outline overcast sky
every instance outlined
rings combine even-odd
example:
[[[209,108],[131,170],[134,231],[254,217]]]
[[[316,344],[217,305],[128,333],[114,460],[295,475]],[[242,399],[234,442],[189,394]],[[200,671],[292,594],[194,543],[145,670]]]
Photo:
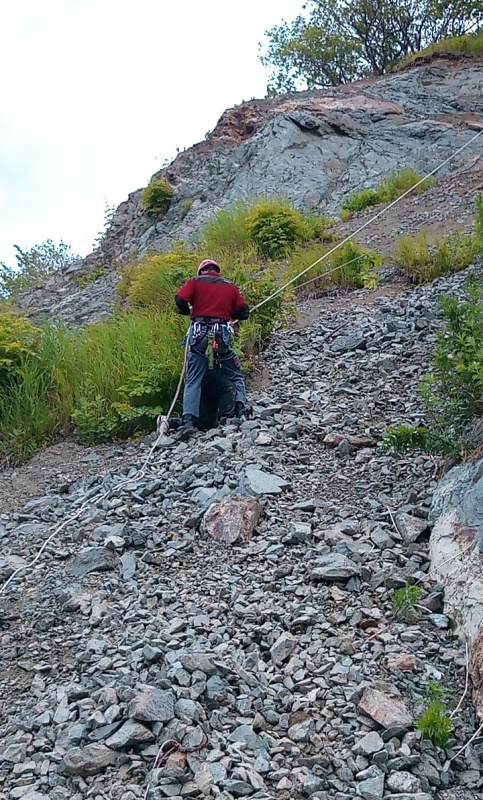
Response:
[[[2,6],[0,33],[0,67],[2,78],[0,98],[0,261],[15,265],[13,243],[25,249],[50,239],[69,243],[77,254],[87,255],[97,234],[103,229],[105,207],[118,205],[131,192],[147,184],[152,174],[180,150],[202,140],[227,107],[265,94],[268,73],[258,60],[258,45],[266,30],[286,19],[291,21],[301,10],[303,0],[204,0],[18,0]]]

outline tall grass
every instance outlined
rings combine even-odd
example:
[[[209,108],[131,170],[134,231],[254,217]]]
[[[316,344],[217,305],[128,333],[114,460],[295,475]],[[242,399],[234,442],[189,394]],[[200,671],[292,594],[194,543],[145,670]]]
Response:
[[[404,236],[397,240],[394,252],[394,261],[396,266],[404,276],[414,283],[423,283],[431,281],[437,277],[455,273],[469,266],[474,260],[477,255],[483,251],[483,193],[476,197],[475,203],[476,211],[474,232],[470,233],[453,232],[442,238],[432,242],[427,231],[421,231],[417,236]]]
[[[483,54],[483,29],[473,34],[469,34],[456,37],[450,37],[439,42],[433,43],[424,49],[414,54],[402,58],[395,67],[396,72],[416,60],[428,56],[442,54],[459,54],[474,57]]]
[[[81,440],[87,443],[109,440],[113,437],[129,435],[149,425],[146,415],[146,403],[151,403],[153,418],[157,406],[166,406],[172,397],[184,354],[180,345],[184,322],[173,314],[126,313],[106,322],[90,326],[78,332],[60,328],[47,327],[43,329],[36,353],[25,358],[22,365],[22,378],[9,385],[0,384],[0,454],[21,461],[32,455],[38,448],[67,434],[76,429]]]
[[[341,218],[345,220],[349,219],[354,213],[379,204],[385,202],[390,202],[396,199],[415,186],[421,181],[421,177],[416,170],[408,168],[404,168],[400,170],[391,172],[389,176],[375,189],[369,188],[364,189],[344,202],[341,209]],[[415,191],[420,192],[425,190],[436,183],[435,179],[432,177],[421,182]]]

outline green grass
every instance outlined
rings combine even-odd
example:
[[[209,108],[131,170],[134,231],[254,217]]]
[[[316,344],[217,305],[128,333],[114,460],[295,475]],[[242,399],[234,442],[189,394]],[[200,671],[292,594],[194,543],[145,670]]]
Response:
[[[414,170],[407,167],[397,171],[393,171],[376,189],[368,188],[364,189],[344,202],[341,208],[341,216],[343,220],[348,220],[354,213],[385,202],[390,202],[396,199],[420,182],[422,177]],[[425,190],[436,183],[434,178],[428,178],[421,182],[415,191],[420,192]]]
[[[394,263],[401,273],[409,280],[414,283],[425,283],[433,280],[438,277],[458,272],[470,265],[483,250],[483,194],[479,194],[475,201],[475,227],[472,233],[453,232],[442,238],[431,242],[428,232],[422,231],[416,236],[407,236],[399,238],[396,242],[394,253]]]
[[[183,353],[180,343],[184,322],[174,314],[123,313],[107,322],[89,326],[78,332],[48,326],[43,329],[35,351],[23,358],[21,379],[0,383],[0,454],[17,462],[25,460],[41,447],[76,430],[81,441],[88,443],[129,436],[137,431],[152,428],[156,406],[166,406],[172,397],[182,363]]]
[[[483,54],[483,29],[474,34],[470,34],[457,37],[451,37],[436,43],[431,44],[426,48],[416,53],[402,59],[395,68],[395,71],[402,69],[416,60],[428,56],[449,54],[461,55],[473,57],[479,56]]]

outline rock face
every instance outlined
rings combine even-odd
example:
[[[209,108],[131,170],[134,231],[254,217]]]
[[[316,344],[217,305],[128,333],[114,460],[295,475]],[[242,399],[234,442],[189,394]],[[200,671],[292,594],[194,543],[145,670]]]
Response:
[[[474,699],[479,715],[483,718],[483,458],[475,463],[453,468],[439,485],[433,499],[432,514],[436,519],[431,538],[431,554],[432,568],[445,588],[445,607],[458,625],[460,633],[468,643],[470,658],[469,666],[474,688]]]
[[[21,311],[30,314],[48,313],[73,325],[101,319],[111,313],[116,303],[115,285],[118,277],[112,270],[132,256],[139,257],[149,251],[170,250],[178,239],[192,245],[201,227],[218,210],[240,200],[283,193],[298,209],[329,215],[338,214],[344,200],[365,187],[374,187],[393,170],[409,166],[425,175],[476,135],[472,123],[483,115],[483,66],[475,61],[436,62],[376,79],[331,89],[299,93],[245,103],[225,112],[208,140],[180,153],[173,163],[156,174],[169,180],[175,190],[166,216],[158,223],[144,213],[141,203],[142,189],[135,191],[118,207],[101,248],[81,263],[50,277],[46,287],[27,291],[19,300]],[[473,170],[482,146],[478,140],[442,169],[438,177]],[[341,353],[365,347],[364,339],[350,334],[333,340],[334,351]],[[106,273],[83,290],[78,287],[77,276],[102,267]]]

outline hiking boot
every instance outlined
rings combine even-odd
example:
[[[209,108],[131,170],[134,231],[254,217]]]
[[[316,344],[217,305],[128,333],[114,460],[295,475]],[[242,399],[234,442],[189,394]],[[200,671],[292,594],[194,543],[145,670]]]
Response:
[[[241,421],[246,421],[245,405],[240,401],[237,401],[235,405],[235,417]]]
[[[195,421],[196,419],[194,415],[190,414],[184,414],[182,418],[182,424],[179,429],[180,433],[180,437],[184,439],[190,437],[196,430]]]

